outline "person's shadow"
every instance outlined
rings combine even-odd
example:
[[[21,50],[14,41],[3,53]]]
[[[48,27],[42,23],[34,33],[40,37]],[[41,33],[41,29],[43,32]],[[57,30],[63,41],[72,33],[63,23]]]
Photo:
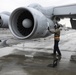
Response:
[[[54,63],[49,64],[48,67],[56,67],[61,59],[61,56],[53,56],[53,60],[52,58],[53,62]]]

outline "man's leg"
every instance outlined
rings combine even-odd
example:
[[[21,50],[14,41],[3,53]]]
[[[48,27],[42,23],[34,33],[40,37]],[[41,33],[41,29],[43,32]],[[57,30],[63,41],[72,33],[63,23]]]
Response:
[[[60,55],[61,57],[61,53],[58,47],[57,51],[59,56]]]
[[[59,41],[55,41],[57,42],[57,50],[56,50],[59,56],[60,54],[61,56],[61,53],[59,49]]]
[[[54,41],[54,49],[53,53],[56,55],[57,44],[55,39]]]

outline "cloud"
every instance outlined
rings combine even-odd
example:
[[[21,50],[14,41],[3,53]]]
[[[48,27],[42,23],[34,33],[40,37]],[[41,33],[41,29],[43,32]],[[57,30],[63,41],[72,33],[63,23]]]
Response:
[[[22,7],[27,6],[30,4],[35,3],[37,3],[41,5],[46,7],[49,6],[54,6],[63,5],[67,4],[76,3],[76,0],[0,0],[0,11],[12,11],[18,7]]]
[[[76,2],[76,0],[0,0],[0,12],[7,11],[11,12],[15,9],[19,7],[25,7],[29,5],[29,4],[36,3],[40,4],[40,5],[45,7],[49,6],[47,7],[52,6],[58,6],[70,4],[75,4]],[[64,22],[63,21],[63,23],[64,23]],[[69,23],[68,22],[68,24],[69,24]]]

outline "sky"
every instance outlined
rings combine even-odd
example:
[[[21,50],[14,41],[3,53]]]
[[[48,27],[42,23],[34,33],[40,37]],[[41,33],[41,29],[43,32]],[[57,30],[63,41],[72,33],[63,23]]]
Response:
[[[53,6],[65,5],[70,4],[75,4],[76,2],[76,0],[0,0],[0,12],[3,11],[10,11],[11,12],[15,9],[19,7],[25,7],[33,3],[37,3],[41,5],[42,6],[46,7]]]
[[[17,8],[20,7],[25,7],[33,3],[35,3],[39,4],[44,7],[54,6],[58,6],[70,4],[76,4],[76,0],[0,0],[0,12],[6,11],[11,12]]]

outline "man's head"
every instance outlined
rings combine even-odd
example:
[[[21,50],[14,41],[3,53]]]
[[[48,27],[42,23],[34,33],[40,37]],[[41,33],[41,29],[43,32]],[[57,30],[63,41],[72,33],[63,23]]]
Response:
[[[55,22],[59,22],[60,20],[60,18],[55,16],[51,18],[53,19],[52,20]]]
[[[60,25],[57,25],[57,28],[60,28]]]
[[[54,28],[56,29],[60,28],[60,25],[55,25]]]

